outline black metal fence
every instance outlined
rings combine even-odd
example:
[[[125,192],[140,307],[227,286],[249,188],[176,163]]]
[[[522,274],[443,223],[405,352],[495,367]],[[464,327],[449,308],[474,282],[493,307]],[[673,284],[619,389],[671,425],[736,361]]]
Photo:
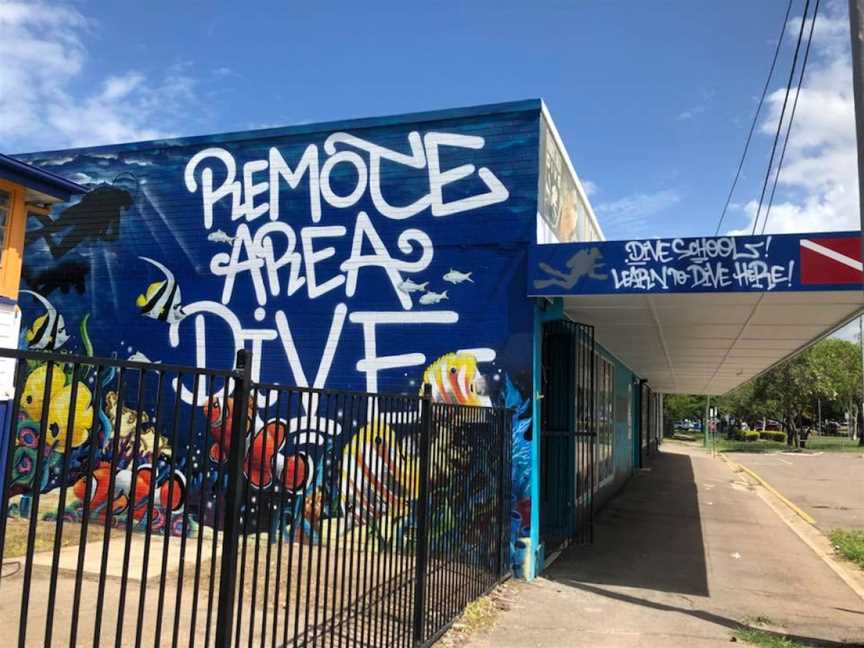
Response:
[[[0,500],[0,629],[8,645],[227,646],[429,646],[469,602],[509,575],[511,414],[507,410],[435,403],[426,395],[387,395],[290,387],[251,381],[248,351],[238,354],[237,369],[225,371],[61,355],[0,350],[0,358],[15,360],[15,396],[6,413],[9,433]]]
[[[541,402],[541,539],[549,557],[573,542],[586,543],[593,541],[593,498],[597,486],[596,463],[597,456],[596,393],[596,355],[593,327],[566,320],[545,323],[543,335],[543,394]]]

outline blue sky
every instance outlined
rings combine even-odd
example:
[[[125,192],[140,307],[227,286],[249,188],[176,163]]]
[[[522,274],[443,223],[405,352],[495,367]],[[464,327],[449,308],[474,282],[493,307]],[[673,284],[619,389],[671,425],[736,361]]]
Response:
[[[233,130],[468,105],[535,97],[545,98],[608,237],[713,234],[773,52],[787,2],[783,0],[660,1],[356,3],[239,2],[0,2],[0,151],[11,152]],[[769,231],[857,228],[854,137],[845,2],[824,0],[817,24],[814,50]],[[724,230],[749,229],[767,159],[798,24],[792,19],[770,98]],[[800,16],[803,0],[796,0],[793,15]]]

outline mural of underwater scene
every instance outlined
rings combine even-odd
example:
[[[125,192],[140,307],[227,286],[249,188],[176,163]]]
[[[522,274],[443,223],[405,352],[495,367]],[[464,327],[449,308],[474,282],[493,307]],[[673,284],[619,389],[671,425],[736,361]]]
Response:
[[[28,221],[21,306],[24,314],[20,348],[230,370],[237,349],[251,348],[253,379],[271,384],[417,396],[427,382],[437,403],[512,407],[513,556],[530,532],[529,468],[532,310],[525,294],[525,248],[533,240],[536,210],[539,110],[517,109],[485,114],[443,114],[426,119],[372,120],[24,155],[22,159],[89,186],[89,194]],[[92,499],[92,513],[144,528],[189,519],[171,532],[191,533],[197,524],[218,524],[225,459],[236,436],[230,428],[233,403],[223,383],[176,376],[157,389],[155,372],[140,387],[128,371],[121,386],[118,372],[83,370],[73,378],[69,364],[50,376],[48,412],[58,420],[75,411],[73,430],[47,425],[43,474],[34,475],[39,426],[35,425],[48,378],[45,366],[29,366],[17,424],[13,498],[37,487],[44,493],[62,486],[63,462],[68,454],[66,517],[77,520],[86,494]],[[405,404],[345,411],[323,398],[298,398],[286,403],[260,389],[247,414],[250,433],[244,435],[247,488],[296,494],[289,509],[257,517],[305,541],[320,542],[330,527],[320,521],[339,518],[342,531],[386,543],[409,537],[417,487],[409,476],[416,453],[415,428]],[[375,497],[350,510],[345,496],[353,487],[370,438],[385,455],[399,456],[408,468],[388,474]],[[476,500],[453,493],[453,510]],[[89,487],[79,477],[92,465],[94,477]]]

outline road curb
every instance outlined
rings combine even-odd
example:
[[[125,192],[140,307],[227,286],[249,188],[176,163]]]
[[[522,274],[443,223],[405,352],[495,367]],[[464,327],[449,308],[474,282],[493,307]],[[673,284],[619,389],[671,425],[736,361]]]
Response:
[[[816,526],[816,520],[806,512],[792,502],[773,487],[757,473],[751,469],[730,460],[725,455],[721,454],[721,458],[729,464],[735,471],[742,471],[746,473],[758,482],[762,486],[776,497],[793,512],[810,525]]]
[[[812,517],[789,500],[751,469],[745,467],[720,454],[721,457],[734,472],[743,472],[756,481],[761,488],[757,488],[757,494],[806,545],[860,598],[864,601],[864,575],[855,568],[851,568],[837,556],[829,538],[820,531]]]

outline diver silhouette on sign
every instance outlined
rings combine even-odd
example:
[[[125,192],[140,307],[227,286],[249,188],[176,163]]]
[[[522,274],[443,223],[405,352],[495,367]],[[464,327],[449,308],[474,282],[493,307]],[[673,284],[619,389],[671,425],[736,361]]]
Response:
[[[537,266],[552,278],[543,280],[534,280],[535,289],[543,289],[553,286],[559,286],[567,290],[572,289],[583,276],[599,280],[605,280],[609,275],[598,272],[606,264],[601,262],[603,257],[599,249],[595,247],[585,250],[581,250],[570,257],[566,264],[568,272],[562,272],[541,261]]]

